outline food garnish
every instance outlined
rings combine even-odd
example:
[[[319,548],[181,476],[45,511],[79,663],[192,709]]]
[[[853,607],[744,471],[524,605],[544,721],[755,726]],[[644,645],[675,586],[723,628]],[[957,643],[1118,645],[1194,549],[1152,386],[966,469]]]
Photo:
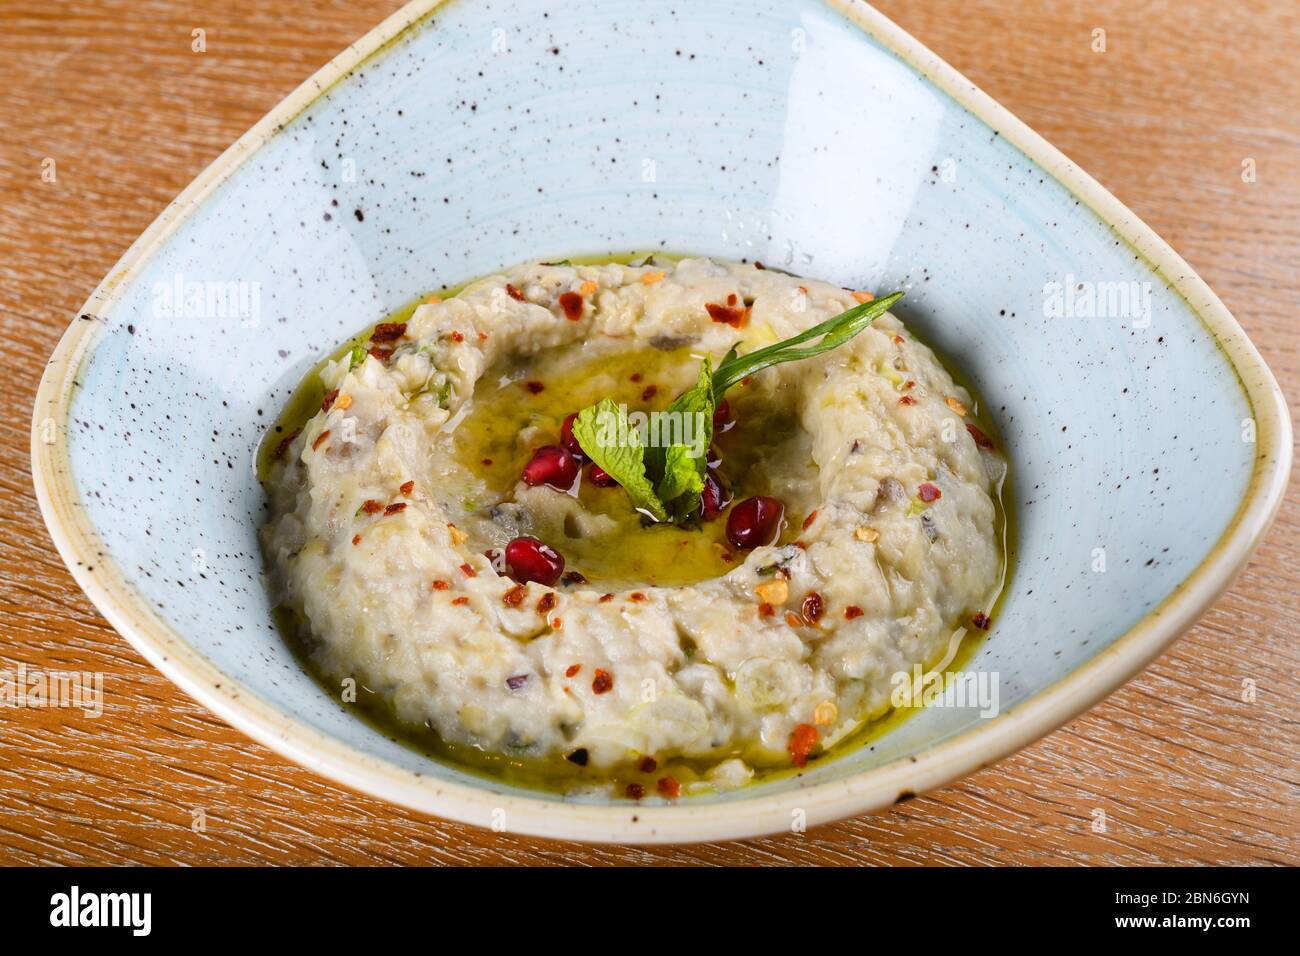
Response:
[[[657,783],[656,788],[659,794],[670,799],[677,798],[681,792],[681,785],[673,776],[666,776],[659,779]]]
[[[808,724],[800,724],[793,730],[788,743],[788,749],[795,766],[802,768],[807,765],[809,757],[819,738],[819,732],[815,726]]]
[[[505,563],[512,577],[517,581],[523,583],[531,581],[550,587],[555,584],[564,572],[564,559],[560,554],[538,539],[530,536],[521,536],[510,541],[506,546],[504,552]]]
[[[723,486],[706,487],[707,461],[697,447],[709,448],[713,431],[724,431],[734,421],[724,395],[727,390],[765,368],[813,357],[845,344],[886,311],[904,294],[897,292],[883,298],[866,301],[799,334],[742,356],[734,344],[715,370],[708,356],[702,360],[697,383],[671,402],[666,412],[698,416],[706,433],[694,448],[684,444],[646,447],[618,405],[608,398],[577,413],[563,428],[566,447],[571,438],[602,473],[624,488],[636,509],[655,521],[681,521],[694,516],[711,519],[725,507]],[[729,297],[727,305],[709,305],[710,314],[747,307]],[[730,321],[731,311],[721,321]]]
[[[566,492],[574,485],[580,470],[580,461],[566,448],[559,445],[547,445],[537,449],[523,471],[523,481],[530,486],[545,484]]]
[[[727,537],[731,544],[740,549],[750,549],[774,543],[779,534],[784,515],[784,507],[778,499],[767,496],[754,496],[743,501],[733,507],[728,517],[726,529]]]
[[[974,424],[967,423],[966,427],[969,433],[978,446],[982,448],[990,449],[994,447],[992,440]]]

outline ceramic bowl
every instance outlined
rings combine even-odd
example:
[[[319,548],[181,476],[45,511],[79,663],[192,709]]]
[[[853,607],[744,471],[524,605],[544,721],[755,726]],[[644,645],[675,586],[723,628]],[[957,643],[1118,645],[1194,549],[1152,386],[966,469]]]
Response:
[[[881,15],[861,3],[778,0],[698,0],[672,8],[624,0],[557,5],[539,0],[416,0],[332,61],[222,155],[149,228],[93,294],[51,357],[34,407],[33,458],[36,489],[50,532],[76,579],[109,621],[153,664],[195,698],[255,739],[337,782],[424,812],[518,832],[593,841],[662,842],[742,837],[869,812],[983,766],[1043,735],[1111,692],[1167,646],[1225,588],[1258,542],[1284,494],[1291,446],[1287,409],[1269,370],[1218,298],[1161,239],[1069,160]],[[323,352],[422,293],[529,259],[656,249],[755,260],[856,288],[907,289],[901,316],[967,376],[992,409],[1012,460],[1017,562],[1009,593],[968,670],[997,675],[999,714],[986,719],[970,708],[925,708],[867,747],[787,779],[667,805],[568,800],[488,782],[417,754],[353,717],[302,671],[271,623],[255,529],[264,515],[253,452],[292,388]]]

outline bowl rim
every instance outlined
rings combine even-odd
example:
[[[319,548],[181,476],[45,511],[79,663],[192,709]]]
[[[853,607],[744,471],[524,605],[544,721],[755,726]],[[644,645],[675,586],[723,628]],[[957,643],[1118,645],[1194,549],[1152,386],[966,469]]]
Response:
[[[1002,714],[919,753],[840,779],[738,801],[663,806],[577,803],[501,792],[493,782],[474,785],[432,778],[353,748],[282,712],[217,669],[157,615],[104,549],[78,501],[68,458],[68,413],[80,364],[103,333],[105,315],[162,244],[254,153],[331,87],[439,8],[447,0],[411,0],[300,85],[208,166],[137,239],[91,295],[57,345],[45,369],[33,405],[31,452],[34,488],[50,535],[77,583],[114,628],[155,667],[188,694],[251,738],[336,783],[422,813],[509,832],[592,843],[674,843],[743,838],[790,830],[795,809],[809,826],[872,812],[980,769],[1047,734],[1107,696],[1160,653],[1227,589],[1264,536],[1283,500],[1292,457],[1291,424],[1284,397],[1266,364],[1225,306],[1188,264],[1141,220],[1071,160],[909,34],[862,0],[823,0],[1021,151],[1111,226],[1188,304],[1228,358],[1252,407],[1256,427],[1256,457],[1249,486],[1233,519],[1207,556],[1164,600],[1104,650],[1059,680]]]

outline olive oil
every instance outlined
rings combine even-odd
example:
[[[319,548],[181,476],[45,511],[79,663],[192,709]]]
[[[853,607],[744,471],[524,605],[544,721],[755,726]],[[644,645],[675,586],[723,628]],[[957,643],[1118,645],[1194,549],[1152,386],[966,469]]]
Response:
[[[628,351],[622,343],[605,341],[551,350],[522,362],[501,363],[481,376],[472,410],[457,427],[451,440],[453,455],[465,471],[479,474],[489,502],[473,501],[455,524],[471,534],[471,546],[492,547],[497,541],[475,539],[476,515],[494,532],[489,513],[493,505],[511,498],[534,448],[558,442],[565,417],[608,396],[634,413],[661,411],[696,378],[702,354],[683,348],[665,351],[644,347]],[[524,531],[541,539],[564,555],[567,569],[579,572],[594,587],[612,591],[639,586],[680,586],[723,575],[744,559],[725,537],[725,516],[680,527],[671,523],[650,523],[630,507],[626,494],[618,486],[597,487],[585,469],[569,494],[579,501],[597,529],[579,532],[566,517],[562,491],[549,490],[532,500],[555,504],[555,511],[533,506]],[[719,436],[714,445],[721,459],[714,471],[735,501],[756,494],[776,494],[788,505],[782,541],[794,540],[804,514],[800,502],[811,508],[817,470],[811,463],[809,438],[792,416],[770,410],[779,403],[752,400],[738,387],[728,396],[740,425]],[[782,473],[794,473],[784,488],[773,488],[767,476],[775,471],[763,463],[782,460]],[[802,471],[789,462],[808,462]]]

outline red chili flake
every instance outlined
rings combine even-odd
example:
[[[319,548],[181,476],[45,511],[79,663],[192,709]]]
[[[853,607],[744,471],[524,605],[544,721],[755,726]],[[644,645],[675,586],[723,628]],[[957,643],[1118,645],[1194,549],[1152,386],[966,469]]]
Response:
[[[656,770],[658,765],[656,759],[651,756],[645,756],[638,762],[638,770],[643,773],[647,774],[652,773]]]
[[[706,303],[705,307],[711,319],[716,322],[724,323],[736,328],[740,327],[748,310],[740,306],[723,305],[712,303]]]
[[[275,459],[282,458],[292,441],[300,434],[300,430],[295,430],[283,438],[277,446],[273,455]]]
[[[559,617],[555,617],[550,623],[551,627],[556,630],[562,629],[563,625],[563,620]]]
[[[630,377],[630,381],[633,383],[640,383],[643,377],[641,372],[635,372]]]
[[[368,499],[361,505],[361,510],[367,514],[376,514],[383,510],[383,505],[379,502],[373,499]]]
[[[529,393],[534,395],[539,394],[544,390],[545,386],[543,382],[532,380],[525,382],[525,388]]]
[[[413,491],[415,483],[414,480],[409,480],[403,483],[399,487],[399,491],[404,495],[409,496]]]
[[[846,620],[851,620],[863,615],[864,613],[863,609],[855,605],[849,605],[844,610],[843,614]]]
[[[439,579],[432,581],[432,588],[435,590],[448,590],[450,586],[446,580]]]
[[[507,685],[510,690],[517,690],[525,684],[528,680],[528,674],[509,676],[506,681]]]
[[[485,466],[491,466],[493,463],[493,459],[489,458],[485,458],[480,461]]]
[[[379,323],[375,328],[371,336],[371,341],[378,342],[387,342],[394,341],[401,338],[406,333],[407,323]]]
[[[480,341],[484,341],[488,339],[489,335],[488,333],[483,331],[478,331],[477,336]]]
[[[758,610],[759,617],[771,617],[775,615],[775,610],[772,604],[765,602],[759,605]]]
[[[624,791],[629,799],[640,800],[644,795],[644,788],[641,784],[635,783],[628,783]]]
[[[667,798],[676,798],[680,795],[681,789],[680,783],[673,776],[666,776],[659,779],[656,786],[658,793]]]
[[[566,669],[565,674],[566,678],[571,678],[575,676],[580,672],[582,665],[580,664],[573,664]]]
[[[984,612],[978,612],[972,619],[972,624],[976,627],[982,630],[988,630],[991,623],[990,618]]]
[[[373,347],[369,349],[368,354],[374,357],[381,362],[385,362],[390,359],[393,354],[393,349],[387,348]]]
[[[395,502],[397,503],[392,503],[385,507],[384,511],[384,515],[387,516],[398,513],[406,509],[408,503],[402,502]]]
[[[923,483],[918,488],[918,496],[924,502],[932,502],[941,498],[941,491],[934,485],[930,483]]]
[[[321,408],[321,412],[328,412],[333,405],[339,394],[339,389],[335,388],[324,396],[322,401]]]
[[[917,400],[911,395],[903,395],[899,400],[899,404],[904,405],[913,406],[917,404]]]
[[[464,335],[459,331],[455,330],[451,332],[450,337],[454,343],[460,343],[464,341]]]
[[[505,592],[502,599],[504,604],[511,607],[518,607],[523,601],[526,595],[527,589],[526,584],[518,584],[511,588]]]
[[[990,438],[975,425],[967,423],[966,428],[978,446],[984,448],[993,448],[994,444]]]
[[[508,295],[512,298],[518,301],[526,301],[524,294],[512,284],[508,283],[505,288]]]
[[[573,321],[577,321],[581,319],[583,311],[584,302],[582,296],[576,292],[571,291],[563,293],[559,297],[559,302],[564,312],[566,319]]]
[[[554,592],[546,592],[539,600],[536,606],[537,613],[544,617],[556,606],[556,598]]]
[[[355,546],[359,544],[361,540],[361,534],[355,534],[352,539],[352,544]]]
[[[801,627],[804,623],[803,619],[793,612],[787,612],[785,619],[787,624],[792,627]]]
[[[904,389],[909,390],[913,389],[916,384],[914,380],[907,380],[904,384]]]
[[[319,434],[312,444],[312,450],[315,450],[330,436],[331,432],[328,428]]]
[[[472,578],[476,576],[476,572],[470,564],[465,563],[459,566],[459,568],[463,574],[464,574],[468,577]]]
[[[606,593],[601,595],[598,599],[599,603],[605,603],[613,599],[614,595],[611,593]]]
[[[812,510],[805,519],[802,525],[802,530],[807,530],[816,519],[818,512],[817,510]]]
[[[816,623],[823,615],[825,608],[824,600],[818,592],[814,591],[808,593],[801,605],[802,614],[805,620],[812,624]]]
[[[643,391],[640,398],[644,401],[648,401],[654,397],[658,390],[657,385],[648,385]]]
[[[894,344],[901,345],[905,342],[904,338],[898,335],[894,335],[893,340]]]
[[[634,602],[642,602],[646,600],[646,595],[642,592],[636,591],[629,594],[629,599]]]
[[[794,765],[801,768],[807,765],[809,756],[819,737],[817,728],[809,724],[800,724],[794,729],[789,740],[788,747]]]
[[[738,299],[735,293],[733,293],[728,295],[727,304],[733,306],[737,304]]]
[[[459,596],[452,600],[452,605],[459,605],[457,606],[468,604],[469,600],[468,596]]]
[[[592,689],[595,694],[600,695],[606,693],[612,689],[613,685],[613,677],[606,671],[597,667],[592,684]]]

